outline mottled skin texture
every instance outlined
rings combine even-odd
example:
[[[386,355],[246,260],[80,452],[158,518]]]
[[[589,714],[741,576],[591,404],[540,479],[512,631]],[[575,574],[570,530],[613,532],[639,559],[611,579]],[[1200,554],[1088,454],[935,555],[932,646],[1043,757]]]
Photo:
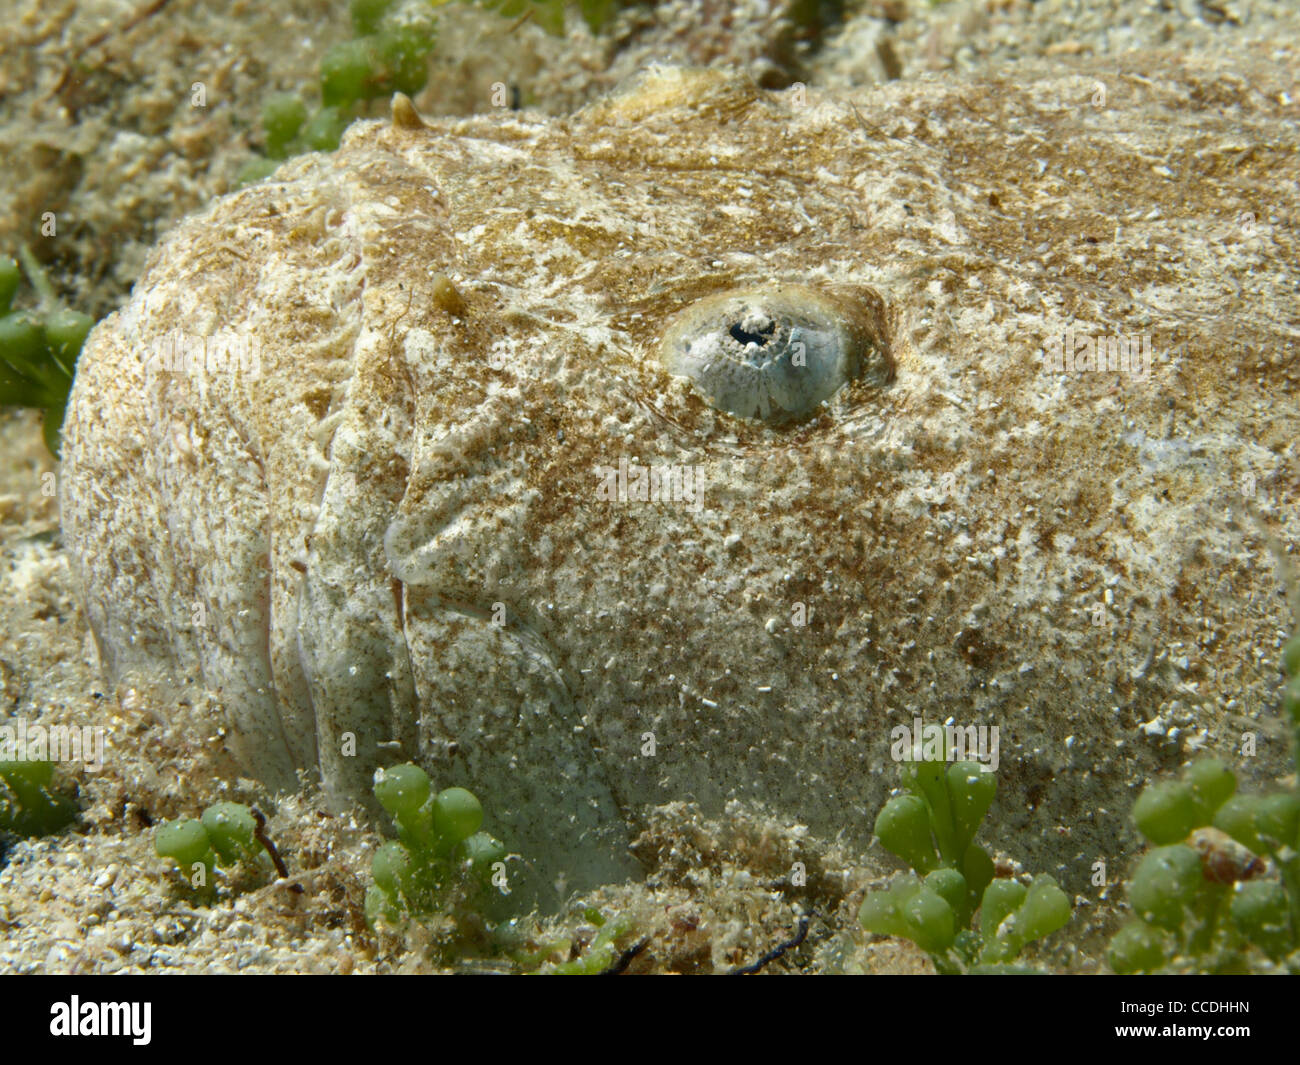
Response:
[[[355,125],[336,155],[305,157],[184,224],[158,248],[130,303],[93,332],[69,410],[60,496],[65,533],[108,674],[165,676],[221,692],[232,747],[251,772],[287,788],[296,767],[317,768],[338,800],[367,797],[374,766],[416,756],[439,783],[472,786],[537,883],[585,884],[637,872],[625,847],[649,805],[690,798],[713,812],[733,798],[866,847],[874,812],[896,780],[888,729],[913,717],[1002,726],[999,817],[1017,852],[1083,890],[1096,857],[1118,860],[1129,843],[1128,787],[1182,757],[1178,742],[1147,740],[1135,727],[1163,714],[1233,760],[1244,727],[1262,732],[1246,776],[1278,771],[1285,751],[1268,724],[1277,636],[1291,623],[1260,525],[1294,548],[1296,403],[1296,134],[1291,69],[1255,62],[1237,74],[1146,56],[1109,77],[1106,107],[1093,107],[1094,76],[1055,69],[1009,81],[908,83],[854,97],[765,93],[723,74],[662,72],[564,122],[507,114],[421,126],[411,120]],[[664,325],[694,301],[735,286],[797,282],[855,292],[897,367],[893,384],[851,383],[803,424],[777,430],[716,412],[656,357]],[[148,343],[172,330],[246,332],[261,339],[262,375],[144,374]],[[1044,374],[1042,343],[1069,326],[1091,334],[1152,333],[1155,362],[1145,381],[1114,373]],[[628,462],[699,467],[704,505],[600,501],[598,467]],[[456,314],[444,273],[469,308]]]

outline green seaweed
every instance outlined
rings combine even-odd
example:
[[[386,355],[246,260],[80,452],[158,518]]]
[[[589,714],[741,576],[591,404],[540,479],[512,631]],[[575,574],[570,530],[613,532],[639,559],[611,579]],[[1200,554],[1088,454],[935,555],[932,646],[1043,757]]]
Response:
[[[1216,758],[1206,757],[1191,763],[1176,781],[1156,781],[1141,792],[1132,809],[1138,831],[1154,846],[1140,860],[1128,884],[1128,898],[1135,915],[1112,939],[1106,956],[1112,969],[1121,974],[1160,972],[1237,973],[1278,969],[1300,973],[1300,793],[1293,787],[1256,795],[1238,794],[1236,776]],[[1300,727],[1300,632],[1282,648],[1282,670],[1286,679],[1281,707],[1292,731],[1292,761],[1300,761],[1300,747],[1294,735]]]
[[[481,829],[484,814],[478,799],[466,789],[453,787],[434,793],[428,775],[419,767],[408,763],[375,773],[374,795],[392,819],[398,838],[380,845],[371,862],[373,881],[365,896],[365,918],[372,929],[384,924],[399,928],[410,922],[450,916],[453,925],[469,927],[481,917],[496,917],[504,911],[508,890],[505,880],[506,847]]]
[[[33,254],[25,246],[19,249],[22,267],[12,258],[0,256],[0,404],[28,407],[44,411],[43,436],[51,455],[59,456],[59,435],[78,357],[94,321],[89,316],[61,305],[50,281]],[[15,309],[12,305],[24,273],[39,299],[36,309]]]
[[[516,19],[527,17],[552,36],[562,36],[565,29],[565,11],[569,6],[576,6],[582,18],[592,33],[598,32],[609,20],[620,5],[617,0],[578,0],[577,5],[572,5],[566,0],[467,0],[487,10],[492,11],[506,18]]]
[[[253,158],[240,170],[235,182],[244,185],[267,178],[283,160],[310,151],[328,152],[337,149],[346,126],[362,115],[368,102],[400,92],[413,95],[427,84],[428,58],[437,42],[437,22],[430,3],[400,4],[392,0],[353,0],[349,9],[355,36],[330,47],[320,61],[318,83],[321,105],[310,112],[304,99],[296,93],[277,93],[266,100],[260,113],[266,156]]]
[[[915,874],[898,879],[884,891],[868,893],[859,911],[859,922],[868,932],[910,939],[927,952],[940,974],[1023,972],[1014,962],[1025,946],[1062,928],[1071,919],[1072,903],[1050,875],[1037,876],[1027,885],[1017,880],[996,878],[993,860],[974,838],[994,798],[997,783],[993,775],[975,762],[947,762],[941,750],[937,759],[917,751],[904,768],[904,793],[889,800],[878,815],[874,829],[883,846],[910,864]]]
[[[54,779],[54,763],[47,761],[20,760],[16,761],[0,761],[0,832],[26,837],[50,835],[66,827],[76,819],[79,810],[76,798],[56,787]]]
[[[504,924],[497,930],[496,939],[501,949],[513,962],[520,973],[540,975],[601,975],[616,971],[625,960],[625,950],[638,935],[638,925],[627,915],[615,915],[608,918],[596,907],[586,907],[580,917],[596,929],[596,933],[584,947],[575,935],[564,933],[538,939],[523,936],[515,921]]]
[[[330,47],[320,61],[318,83],[320,106],[311,111],[302,95],[290,92],[274,94],[264,103],[260,119],[266,155],[252,158],[238,172],[235,184],[242,186],[270,177],[281,161],[309,151],[329,152],[338,148],[343,132],[352,121],[362,116],[372,101],[390,97],[397,92],[413,96],[427,85],[429,58],[437,46],[438,32],[436,10],[451,0],[428,0],[403,3],[399,0],[352,0],[349,10],[354,36]],[[568,0],[465,0],[508,19],[529,19],[553,36],[563,36]],[[580,0],[575,6],[593,34],[606,25],[619,6],[618,0]]]
[[[608,921],[600,914],[589,911],[587,916],[595,923],[598,929],[596,936],[580,955],[564,962],[552,963],[539,969],[542,975],[602,975],[614,969],[622,958],[623,950],[620,945],[634,934],[634,923],[627,917],[617,917]]]
[[[241,862],[266,870],[270,858],[258,835],[257,819],[249,806],[224,800],[206,808],[199,819],[184,817],[159,825],[155,833],[155,851],[159,857],[172,859],[189,887],[198,898],[211,902],[216,890],[215,868],[231,868]]]

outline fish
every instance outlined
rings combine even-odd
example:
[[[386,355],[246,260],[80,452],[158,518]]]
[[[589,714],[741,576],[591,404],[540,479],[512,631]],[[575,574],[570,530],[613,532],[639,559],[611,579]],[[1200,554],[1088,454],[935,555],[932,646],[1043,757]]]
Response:
[[[1136,52],[1102,75],[1082,61],[849,90],[761,89],[737,72],[658,66],[564,119],[508,110],[465,118],[424,118],[399,94],[388,118],[355,122],[337,152],[292,158],[267,180],[220,197],[160,241],[127,303],[91,332],[69,401],[58,485],[63,538],[106,677],[208,692],[240,770],[283,792],[318,778],[334,806],[377,814],[374,771],[407,760],[483,799],[490,829],[526,859],[516,889],[553,907],[570,891],[645,875],[632,847],[650,812],[670,804],[803,826],[810,855],[835,844],[867,855],[874,817],[921,734],[942,730],[941,756],[998,765],[996,817],[1016,831],[1017,853],[1086,891],[1095,862],[1128,854],[1127,798],[1133,783],[1201,748],[1268,775],[1285,764],[1285,743],[1242,715],[1276,698],[1277,678],[1258,666],[1292,624],[1280,560],[1297,543],[1297,291],[1294,69],[1254,52],[1223,63]]]

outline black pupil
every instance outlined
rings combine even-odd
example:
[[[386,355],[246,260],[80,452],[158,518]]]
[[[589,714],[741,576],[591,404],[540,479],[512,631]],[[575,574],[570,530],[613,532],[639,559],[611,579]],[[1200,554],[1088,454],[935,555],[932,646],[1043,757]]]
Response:
[[[769,322],[765,328],[756,333],[747,332],[739,323],[732,324],[729,329],[729,335],[741,345],[752,343],[760,346],[764,346],[775,330],[775,322]]]

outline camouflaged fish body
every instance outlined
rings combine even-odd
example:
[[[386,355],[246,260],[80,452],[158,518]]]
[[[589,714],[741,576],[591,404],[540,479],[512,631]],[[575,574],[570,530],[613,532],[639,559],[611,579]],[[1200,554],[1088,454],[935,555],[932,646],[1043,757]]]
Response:
[[[367,799],[375,766],[416,757],[440,784],[470,785],[540,878],[581,886],[636,872],[626,847],[646,806],[685,799],[715,811],[736,800],[865,847],[874,811],[895,781],[890,729],[916,719],[1001,726],[1003,797],[1035,819],[1057,864],[1116,839],[1097,809],[1116,809],[1134,765],[1155,765],[1135,726],[1161,714],[1212,746],[1236,735],[1210,693],[1279,622],[1276,583],[1252,520],[1294,539],[1295,337],[1283,311],[1297,276],[1294,236],[1272,218],[1295,217],[1295,126],[1265,65],[1226,106],[1188,95],[1208,74],[1168,59],[1143,78],[1116,76],[1105,110],[1089,105],[1092,79],[1083,74],[899,85],[847,98],[797,89],[772,95],[722,73],[661,70],[564,122],[508,113],[423,124],[399,101],[393,122],[357,123],[335,155],[303,157],[182,224],[155,252],[129,303],[95,330],[82,357],[67,420],[60,494],[64,531],[106,669],[113,678],[158,672],[219,694],[231,747],[247,770],[282,788],[312,768],[340,800]],[[1152,363],[1105,364],[1106,352],[1145,337]],[[1066,333],[1070,364],[1057,373],[1044,354]],[[1236,488],[1245,473],[1260,487],[1247,515]],[[1267,424],[1251,406],[1274,383]],[[1180,642],[1197,675],[1170,665]]]

